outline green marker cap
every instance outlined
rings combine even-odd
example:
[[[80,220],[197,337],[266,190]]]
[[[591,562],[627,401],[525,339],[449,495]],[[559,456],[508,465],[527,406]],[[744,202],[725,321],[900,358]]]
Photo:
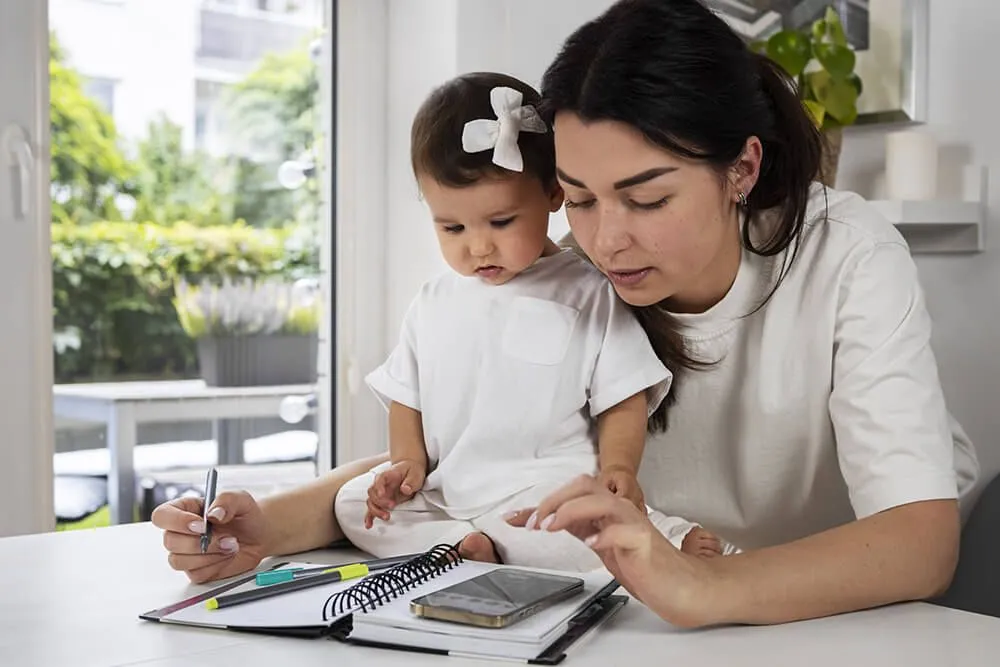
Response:
[[[258,573],[255,578],[256,585],[261,586],[265,586],[290,581],[294,578],[294,572],[304,568],[299,567],[294,568],[282,569]]]

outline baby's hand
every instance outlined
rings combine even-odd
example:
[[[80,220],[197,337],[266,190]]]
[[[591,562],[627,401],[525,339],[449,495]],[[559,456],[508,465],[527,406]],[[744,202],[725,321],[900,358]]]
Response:
[[[622,466],[611,466],[601,470],[598,480],[617,496],[626,498],[634,504],[641,510],[645,511],[644,495],[633,471]]]
[[[424,464],[411,460],[401,460],[377,475],[368,492],[367,506],[368,510],[365,517],[365,529],[371,529],[376,518],[386,521],[390,519],[390,511],[401,501],[409,500],[424,484],[426,472]]]

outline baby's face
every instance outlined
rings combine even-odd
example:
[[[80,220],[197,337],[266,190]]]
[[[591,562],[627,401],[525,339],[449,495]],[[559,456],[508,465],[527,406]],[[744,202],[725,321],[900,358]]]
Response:
[[[549,215],[562,205],[563,193],[557,186],[547,192],[538,179],[527,174],[513,174],[507,177],[485,178],[472,185],[458,188],[444,185],[424,176],[418,179],[420,188],[433,216],[439,244],[445,260],[453,270],[464,276],[475,276],[494,285],[503,284],[534,263],[542,254],[547,242]]]

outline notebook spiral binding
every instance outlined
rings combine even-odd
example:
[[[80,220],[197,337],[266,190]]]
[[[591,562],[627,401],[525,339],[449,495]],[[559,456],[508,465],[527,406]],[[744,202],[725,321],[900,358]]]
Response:
[[[463,560],[456,547],[451,545],[440,544],[406,562],[362,580],[357,584],[330,596],[324,605],[323,612],[323,620],[327,621],[349,612],[360,611],[365,614],[394,599],[403,593],[455,567]]]

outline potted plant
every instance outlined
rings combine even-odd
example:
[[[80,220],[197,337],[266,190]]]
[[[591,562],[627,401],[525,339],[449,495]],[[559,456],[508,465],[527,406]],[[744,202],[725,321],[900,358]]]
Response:
[[[302,280],[292,283],[276,279],[247,279],[237,282],[226,279],[220,284],[202,283],[194,286],[181,279],[176,285],[174,303],[181,326],[188,335],[197,341],[198,359],[201,375],[209,386],[252,386],[311,383],[316,380],[320,304],[318,284],[315,280]]]
[[[863,90],[862,81],[855,71],[856,55],[848,43],[840,18],[832,7],[828,7],[823,18],[814,21],[808,30],[782,30],[771,35],[768,39],[752,43],[751,48],[766,55],[782,67],[795,82],[799,96],[826,140],[819,178],[826,186],[834,185],[842,144],[842,128],[855,123],[858,115],[857,102]]]

